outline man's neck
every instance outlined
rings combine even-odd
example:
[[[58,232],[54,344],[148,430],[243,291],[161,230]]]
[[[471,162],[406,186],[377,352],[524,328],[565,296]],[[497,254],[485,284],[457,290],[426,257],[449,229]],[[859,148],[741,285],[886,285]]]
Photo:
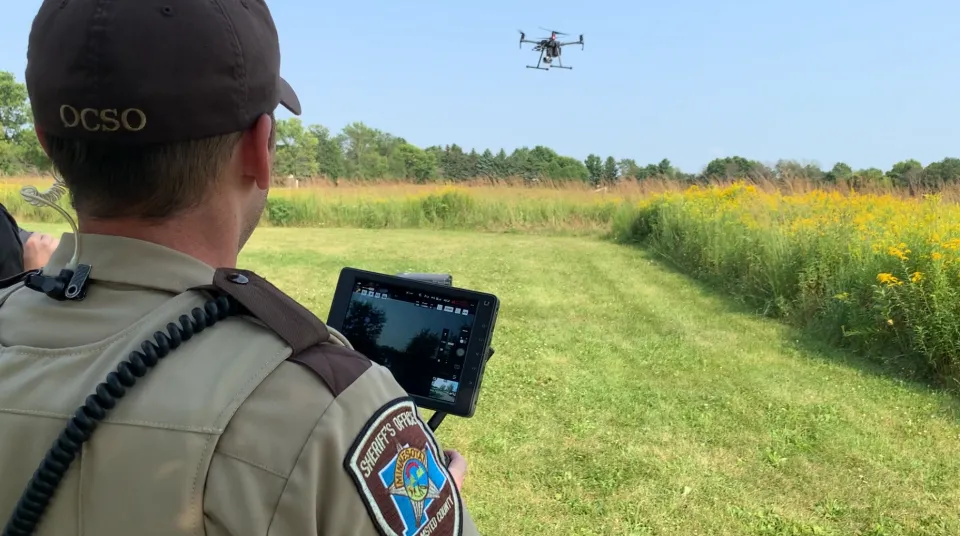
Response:
[[[215,268],[236,266],[237,254],[238,234],[233,231],[234,227],[223,222],[211,222],[209,218],[188,217],[157,223],[140,220],[135,218],[102,220],[90,219],[79,219],[79,233],[118,236],[151,242],[191,256]]]

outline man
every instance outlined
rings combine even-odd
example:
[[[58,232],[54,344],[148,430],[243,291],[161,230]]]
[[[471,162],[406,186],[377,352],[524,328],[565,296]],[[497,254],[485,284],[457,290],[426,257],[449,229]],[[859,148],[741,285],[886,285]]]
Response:
[[[59,243],[58,239],[46,234],[27,231],[19,227],[17,222],[4,205],[0,204],[0,280],[16,276],[27,270],[35,270],[45,265]]]
[[[4,205],[0,204],[0,280],[12,277],[24,271],[23,244],[22,236],[19,232],[19,227],[16,221]]]
[[[185,0],[106,2],[95,0],[44,0],[31,28],[26,79],[39,140],[63,177],[78,217],[79,235],[66,234],[42,274],[0,290],[0,429],[8,440],[0,443],[0,515],[7,522],[5,534],[188,535],[472,535],[478,532],[459,495],[467,464],[455,451],[444,452],[390,372],[338,343],[321,321],[258,275],[236,268],[238,253],[255,229],[266,202],[274,144],[273,112],[279,104],[299,115],[299,98],[279,75],[280,53],[275,26],[264,0]]]

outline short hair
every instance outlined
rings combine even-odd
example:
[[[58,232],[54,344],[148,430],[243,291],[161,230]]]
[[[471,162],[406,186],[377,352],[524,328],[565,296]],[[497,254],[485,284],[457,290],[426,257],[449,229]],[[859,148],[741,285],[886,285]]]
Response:
[[[151,220],[162,220],[175,216],[199,205],[206,197],[221,176],[244,132],[237,132],[224,135],[167,144],[139,145],[127,145],[72,139],[49,135],[45,136],[48,155],[69,191],[72,206],[79,216],[99,219],[132,218]],[[275,117],[271,114],[270,150],[275,146]]]

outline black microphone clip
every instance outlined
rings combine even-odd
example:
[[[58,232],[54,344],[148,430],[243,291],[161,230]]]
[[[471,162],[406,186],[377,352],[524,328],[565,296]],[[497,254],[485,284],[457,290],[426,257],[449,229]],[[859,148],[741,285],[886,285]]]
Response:
[[[80,263],[75,270],[63,268],[57,276],[45,275],[39,270],[28,274],[24,284],[26,288],[43,293],[49,297],[59,301],[69,300],[78,301],[85,299],[91,266]]]

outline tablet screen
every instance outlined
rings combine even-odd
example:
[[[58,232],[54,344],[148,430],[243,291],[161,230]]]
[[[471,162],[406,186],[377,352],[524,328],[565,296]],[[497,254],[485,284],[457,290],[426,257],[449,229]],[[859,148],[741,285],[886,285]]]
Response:
[[[440,288],[436,292],[415,290],[357,278],[353,289],[341,332],[352,344],[357,351],[391,370],[398,383],[409,393],[451,404],[455,402],[478,305],[476,301],[446,297]]]

